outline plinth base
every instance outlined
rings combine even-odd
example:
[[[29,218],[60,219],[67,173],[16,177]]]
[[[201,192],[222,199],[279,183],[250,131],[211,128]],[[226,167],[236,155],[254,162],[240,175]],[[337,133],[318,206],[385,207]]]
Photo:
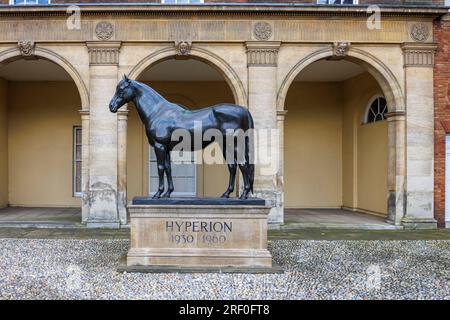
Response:
[[[272,263],[272,267],[202,267],[196,267],[174,266],[166,265],[162,266],[154,265],[135,265],[127,266],[127,257],[128,256],[124,255],[121,260],[117,269],[118,272],[125,273],[125,272],[132,273],[238,273],[261,274],[279,274],[284,273],[284,269],[280,266]]]
[[[201,199],[192,200],[192,198],[186,200],[188,204],[183,204],[183,200],[177,200],[176,204],[171,200],[158,200],[157,204],[152,201],[146,202],[151,204],[130,204],[128,208],[130,215],[131,235],[130,248],[127,255],[125,271],[154,272],[196,272],[239,272],[274,272],[271,255],[267,248],[267,217],[271,208],[260,201],[251,203],[247,202],[231,201],[226,205],[211,204],[211,199],[206,199],[207,203],[201,203]]]

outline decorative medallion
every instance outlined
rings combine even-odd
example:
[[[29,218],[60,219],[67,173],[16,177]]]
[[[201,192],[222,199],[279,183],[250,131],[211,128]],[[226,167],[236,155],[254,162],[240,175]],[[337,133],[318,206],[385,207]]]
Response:
[[[418,24],[414,24],[411,28],[410,34],[413,40],[420,42],[423,42],[427,40],[430,34],[430,30],[428,26],[422,23],[416,23]]]
[[[192,43],[188,41],[181,41],[175,43],[175,47],[177,52],[177,55],[182,56],[187,56],[190,54],[191,46],[192,48]]]
[[[266,22],[259,22],[254,25],[254,27],[253,34],[257,40],[269,40],[272,35],[272,28],[270,24]]]
[[[34,56],[35,46],[35,45],[34,41],[28,40],[20,40],[19,42],[18,40],[18,45],[21,55],[26,57],[30,57]]]
[[[112,36],[114,32],[114,30],[113,25],[109,22],[104,21],[97,23],[97,24],[95,28],[95,33],[98,39],[101,40],[105,41],[110,39]]]
[[[349,48],[350,48],[350,42],[335,42],[333,45],[333,55],[336,57],[343,57],[347,56]]]

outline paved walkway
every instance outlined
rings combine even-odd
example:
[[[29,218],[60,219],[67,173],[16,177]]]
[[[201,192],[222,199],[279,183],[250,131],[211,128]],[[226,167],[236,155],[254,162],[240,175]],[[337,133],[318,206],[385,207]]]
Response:
[[[26,228],[24,227],[43,228],[72,228],[81,227],[81,208],[45,208],[35,207],[31,208],[23,207],[8,207],[0,209],[0,227],[19,227]]]
[[[282,229],[301,229],[310,228],[333,229],[353,229],[376,230],[395,230],[401,228],[388,223],[385,218],[373,215],[346,210],[338,209],[285,209],[285,224],[279,227]]]
[[[384,218],[371,215],[344,210],[330,209],[285,209],[285,225],[275,225],[269,226],[273,229],[289,230],[312,229],[316,228],[323,229],[336,229],[381,230],[394,230],[399,228],[386,222]],[[10,207],[0,209],[0,228],[5,227],[40,228],[83,228],[81,221],[81,210],[78,208],[36,208]]]

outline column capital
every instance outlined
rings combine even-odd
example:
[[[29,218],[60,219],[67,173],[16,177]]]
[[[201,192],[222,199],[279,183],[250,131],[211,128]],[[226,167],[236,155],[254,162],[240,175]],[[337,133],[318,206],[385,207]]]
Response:
[[[120,41],[95,41],[91,42],[85,42],[88,49],[89,55],[89,65],[118,65],[119,61],[119,53],[121,45]]]
[[[79,114],[80,114],[82,118],[89,118],[90,112],[89,110],[85,109],[81,109],[80,111],[79,109]]]
[[[129,111],[126,109],[122,110],[118,110],[117,112],[117,115],[119,120],[127,120],[128,115]]]
[[[277,67],[278,53],[281,42],[277,41],[250,41],[246,42],[247,54],[248,66],[270,66]]]
[[[406,116],[406,112],[403,110],[398,110],[396,111],[392,111],[385,114],[385,119],[386,117],[387,121],[394,121],[405,120]]]
[[[404,43],[401,45],[404,55],[404,67],[423,67],[434,68],[434,57],[437,47],[436,43]]]
[[[285,117],[288,112],[288,110],[277,110],[276,115],[277,113],[277,120],[280,121],[284,121],[285,119]]]

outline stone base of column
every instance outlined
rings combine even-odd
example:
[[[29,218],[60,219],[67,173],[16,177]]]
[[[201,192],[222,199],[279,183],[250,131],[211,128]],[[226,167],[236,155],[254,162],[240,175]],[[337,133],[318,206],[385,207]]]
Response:
[[[405,229],[436,229],[437,227],[437,222],[435,219],[431,218],[423,218],[412,216],[408,216],[407,214],[402,220],[402,225],[403,225]]]
[[[120,221],[116,220],[87,220],[86,223],[86,227],[89,228],[95,228],[114,229],[119,229],[121,225]]]
[[[258,198],[266,199],[267,205],[271,207],[268,217],[268,224],[284,224],[284,208],[282,204],[282,194],[279,192],[271,190],[262,190],[255,192],[255,196]]]

